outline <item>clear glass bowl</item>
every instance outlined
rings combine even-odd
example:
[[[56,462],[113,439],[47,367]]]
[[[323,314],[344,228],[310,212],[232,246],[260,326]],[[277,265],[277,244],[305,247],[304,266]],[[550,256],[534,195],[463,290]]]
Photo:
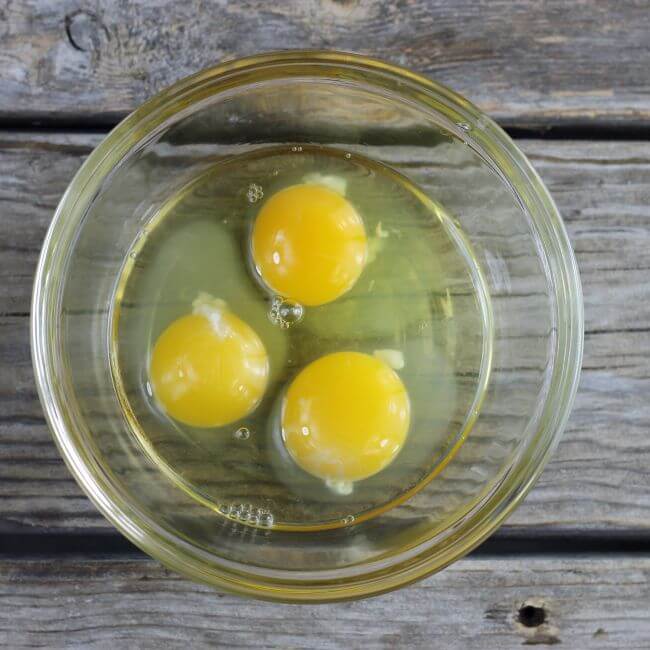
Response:
[[[355,55],[325,52],[281,52],[226,63],[184,79],[153,98],[118,125],[87,159],[61,200],[45,242],[36,278],[33,299],[32,342],[35,371],[43,407],[59,448],[76,480],[104,515],[136,545],[171,568],[214,587],[259,598],[286,601],[327,601],[362,597],[390,590],[432,573],[467,553],[493,532],[529,490],[558,441],[576,391],[582,354],[583,316],[578,271],[561,218],[544,185],[522,153],[496,124],[452,91],[401,68]],[[109,305],[122,264],[141,227],[170,193],[224,156],[253,151],[258,146],[318,143],[347,149],[385,163],[410,179],[453,214],[472,247],[491,297],[489,377],[483,400],[464,416],[470,433],[433,480],[401,505],[357,525],[320,532],[254,529],[228,520],[175,487],[143,451],[129,427],[115,393],[109,362]]]

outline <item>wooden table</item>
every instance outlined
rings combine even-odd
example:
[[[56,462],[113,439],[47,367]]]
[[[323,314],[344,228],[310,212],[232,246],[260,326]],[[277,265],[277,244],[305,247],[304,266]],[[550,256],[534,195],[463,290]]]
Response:
[[[562,648],[650,648],[650,8],[647,1],[433,0],[300,0],[266,3],[261,0],[219,1],[0,0],[0,512],[1,540],[0,643],[9,648],[37,647],[412,648],[512,648],[528,644],[563,644]],[[564,439],[534,491],[497,534],[469,557],[436,576],[398,592],[362,602],[314,607],[265,604],[222,595],[177,577],[136,550],[107,524],[76,486],[55,449],[38,403],[31,367],[28,334],[31,285],[40,246],[58,200],[80,163],[114,123],[153,93],[184,75],[221,60],[279,47],[344,49],[375,55],[418,70],[462,92],[509,130],[540,172],[563,213],[582,273],[586,315],[585,356],[579,394]]]

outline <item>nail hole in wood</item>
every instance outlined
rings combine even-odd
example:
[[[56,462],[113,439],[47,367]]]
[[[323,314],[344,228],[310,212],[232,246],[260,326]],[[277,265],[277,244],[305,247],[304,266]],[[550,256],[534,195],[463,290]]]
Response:
[[[544,608],[531,605],[524,605],[519,609],[518,616],[519,622],[524,626],[529,628],[541,626],[546,620],[546,613]]]

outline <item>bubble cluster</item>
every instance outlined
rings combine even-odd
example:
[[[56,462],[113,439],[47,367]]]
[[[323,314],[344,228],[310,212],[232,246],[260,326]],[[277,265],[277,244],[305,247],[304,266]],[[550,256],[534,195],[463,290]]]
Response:
[[[257,202],[263,198],[264,194],[263,189],[259,184],[251,183],[247,189],[246,196],[249,203],[253,204]]]
[[[254,508],[251,504],[241,503],[234,504],[220,504],[217,509],[221,514],[248,524],[255,526],[260,526],[268,528],[272,526],[274,522],[274,515],[266,509],[262,508]]]
[[[269,311],[269,320],[283,329],[287,329],[302,319],[304,314],[303,308],[301,304],[287,299],[283,299],[279,297],[274,297]]]
[[[355,520],[354,516],[353,515],[349,515],[342,519],[343,524],[348,525],[352,524]]]

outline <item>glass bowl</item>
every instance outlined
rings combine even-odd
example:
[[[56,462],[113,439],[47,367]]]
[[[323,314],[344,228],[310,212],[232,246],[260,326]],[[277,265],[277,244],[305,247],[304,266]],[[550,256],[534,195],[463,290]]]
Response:
[[[219,65],[182,80],[153,98],[121,122],[87,158],[60,202],[43,247],[33,294],[32,343],[35,371],[42,404],[59,449],[78,483],[112,524],[145,552],[190,578],[239,594],[279,601],[330,601],[368,596],[399,587],[441,569],[472,549],[493,532],[528,492],[557,443],[568,416],[577,385],[582,354],[583,316],[578,270],[562,221],[548,192],[526,158],[501,129],[465,99],[446,88],[402,68],[348,53],[294,51],[266,54]],[[488,292],[483,329],[475,334],[483,347],[480,367],[466,367],[460,361],[466,341],[458,341],[454,371],[480,395],[462,417],[451,449],[428,483],[391,510],[352,525],[319,532],[255,528],[233,522],[178,488],[143,450],[120,406],[112,378],[109,348],[111,303],[119,273],[142,227],[171,192],[224,157],[267,147],[304,144],[341,148],[383,163],[414,182],[428,197],[443,204],[468,241]]]

